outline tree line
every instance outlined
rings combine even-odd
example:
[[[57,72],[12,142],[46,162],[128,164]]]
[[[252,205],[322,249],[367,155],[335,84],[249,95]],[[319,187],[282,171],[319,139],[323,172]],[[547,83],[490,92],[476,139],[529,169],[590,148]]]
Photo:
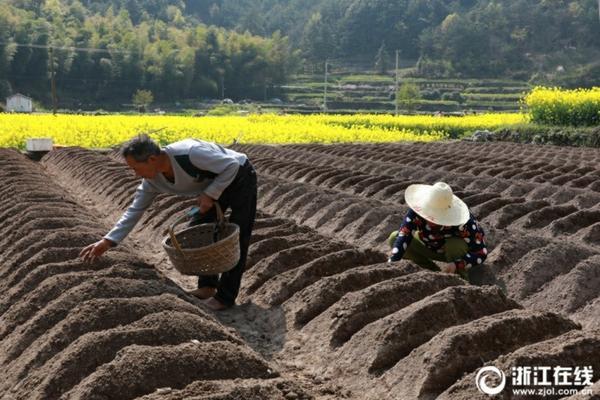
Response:
[[[53,68],[61,106],[73,108],[130,102],[134,93],[141,89],[150,90],[157,101],[228,97],[236,99],[248,97],[261,98],[273,87],[285,82],[294,62],[294,53],[290,48],[287,38],[277,33],[264,37],[203,24],[183,16],[180,9],[166,1],[147,1],[144,5],[155,5],[154,11],[163,13],[165,18],[156,18],[143,9],[133,16],[123,4],[105,4],[106,8],[98,6],[101,1],[11,0],[7,7],[0,8],[0,97],[16,92],[24,92],[49,104],[49,79]],[[124,3],[142,5],[140,1],[132,0]]]
[[[570,67],[600,61],[600,24],[598,0],[190,0],[183,3],[187,12],[208,23],[242,31],[246,30],[261,35],[267,35],[278,30],[289,36],[290,42],[308,61],[321,62],[328,58],[371,61],[383,45],[393,64],[394,52],[399,49],[400,58],[417,64],[418,74],[430,76],[509,77],[526,78],[535,72],[554,69],[560,65]]]
[[[481,77],[529,79],[563,67],[567,70],[564,81],[574,85],[583,83],[597,84],[600,68],[600,28],[598,0],[4,0],[0,12],[0,96],[19,91],[49,99],[49,66],[54,65],[58,90],[63,104],[130,100],[136,90],[150,90],[158,102],[186,98],[260,98],[276,96],[275,89],[303,64],[323,65],[326,59],[357,61],[383,71],[392,67],[395,50],[399,51],[401,64],[414,66],[413,74],[429,77]],[[591,79],[583,81],[570,73],[578,68]]]

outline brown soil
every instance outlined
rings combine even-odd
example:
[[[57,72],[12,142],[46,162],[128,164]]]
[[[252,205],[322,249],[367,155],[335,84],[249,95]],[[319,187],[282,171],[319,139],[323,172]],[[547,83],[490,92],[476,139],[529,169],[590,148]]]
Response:
[[[170,265],[159,244],[165,230],[194,200],[167,195],[159,196],[127,240],[94,265],[75,259],[81,247],[100,238],[129,204],[138,181],[113,152],[105,153],[69,147],[49,153],[40,163],[33,163],[14,151],[0,149],[3,185],[0,189],[0,360],[0,390],[6,399],[135,399],[240,399],[380,399],[479,398],[472,378],[479,367],[490,364],[507,368],[516,363],[587,365],[597,367],[599,317],[600,197],[598,150],[491,143],[452,142],[423,144],[236,146],[250,156],[259,173],[259,211],[237,307],[213,315],[182,290],[195,287],[195,278],[180,275]],[[387,264],[387,235],[397,226],[407,209],[402,197],[405,188],[413,182],[447,181],[478,216],[487,234],[490,253],[486,263],[472,271],[473,286],[453,275],[424,271],[409,262]],[[473,157],[456,162],[456,154],[468,151]]]
[[[573,368],[587,366],[591,366],[595,372],[600,366],[600,358],[590,359],[588,355],[597,352],[597,347],[600,343],[600,330],[586,332],[571,331],[548,340],[525,346],[508,355],[502,356],[495,361],[494,365],[504,371],[509,371],[511,366],[560,366]],[[490,398],[478,392],[473,384],[476,374],[470,373],[448,388],[438,399],[443,400],[465,400]],[[524,396],[518,397],[503,394],[502,398],[507,399],[525,398]],[[507,379],[508,385],[504,392],[508,394],[512,387],[511,380]],[[591,399],[597,397],[579,397],[575,396],[568,399]],[[547,398],[556,399],[561,396],[545,396]],[[596,385],[596,396],[598,396],[598,385]]]

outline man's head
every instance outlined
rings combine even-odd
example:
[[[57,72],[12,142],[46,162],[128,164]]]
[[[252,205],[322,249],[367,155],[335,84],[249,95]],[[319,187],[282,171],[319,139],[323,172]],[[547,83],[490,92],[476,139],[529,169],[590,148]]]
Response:
[[[162,152],[159,146],[146,134],[140,134],[132,139],[123,146],[121,150],[121,154],[125,159],[130,168],[132,168],[138,176],[150,179],[155,178],[159,171],[160,156]]]

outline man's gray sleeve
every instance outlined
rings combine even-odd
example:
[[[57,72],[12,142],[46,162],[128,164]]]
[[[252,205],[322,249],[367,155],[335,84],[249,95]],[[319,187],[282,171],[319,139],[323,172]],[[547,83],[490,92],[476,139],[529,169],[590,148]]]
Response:
[[[133,202],[124,213],[109,233],[103,237],[117,244],[121,242],[128,235],[138,222],[145,211],[151,204],[158,192],[148,181],[144,179],[137,189],[135,193]]]
[[[240,165],[237,159],[233,156],[229,154],[220,146],[215,145],[210,147],[200,146],[195,146],[190,149],[189,157],[192,164],[200,169],[217,174],[212,183],[204,189],[204,193],[213,199],[218,200],[222,193],[233,181],[239,169]]]

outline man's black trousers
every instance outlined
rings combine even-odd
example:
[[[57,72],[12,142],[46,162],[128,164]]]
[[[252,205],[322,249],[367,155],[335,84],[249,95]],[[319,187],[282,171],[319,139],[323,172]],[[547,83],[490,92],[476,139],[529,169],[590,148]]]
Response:
[[[217,287],[216,299],[228,306],[234,305],[240,288],[241,280],[245,267],[249,245],[256,214],[257,190],[257,180],[256,173],[250,162],[246,161],[244,165],[240,167],[234,180],[223,192],[218,201],[224,213],[229,208],[231,208],[230,222],[240,226],[240,260],[234,268],[220,275],[199,276],[198,287]],[[209,212],[192,221],[189,225],[194,225],[216,221],[216,211],[214,206]]]

